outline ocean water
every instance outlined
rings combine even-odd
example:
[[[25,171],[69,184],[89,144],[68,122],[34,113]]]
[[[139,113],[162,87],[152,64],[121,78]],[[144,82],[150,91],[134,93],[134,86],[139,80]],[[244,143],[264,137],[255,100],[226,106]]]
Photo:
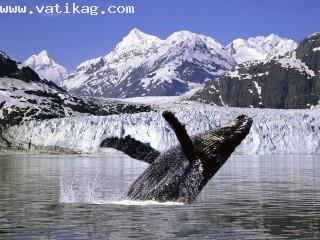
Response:
[[[147,168],[146,164],[117,153],[107,153],[96,155],[0,155],[0,239],[320,239],[320,157],[311,156],[232,156],[219,172],[211,180],[193,204],[146,202],[127,201],[125,197],[128,186]]]

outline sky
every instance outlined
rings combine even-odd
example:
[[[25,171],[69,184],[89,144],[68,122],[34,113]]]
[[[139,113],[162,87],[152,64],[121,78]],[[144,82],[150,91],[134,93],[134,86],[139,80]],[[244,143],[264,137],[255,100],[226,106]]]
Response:
[[[11,15],[0,14],[0,50],[4,51],[11,57],[19,61],[23,61],[30,56],[43,50],[47,50],[60,64],[71,70],[83,61],[101,56],[110,52],[122,38],[128,34],[131,29],[137,28],[146,33],[155,35],[161,38],[166,38],[175,31],[186,30],[207,35],[225,45],[237,38],[246,38],[262,35],[277,34],[282,37],[290,38],[298,42],[310,34],[320,31],[320,22],[318,18],[320,11],[320,1],[316,0],[68,0],[0,0],[0,6],[17,4],[26,5],[32,9],[37,5],[50,5],[58,3],[63,7],[66,2],[81,5],[98,5],[105,8],[112,5],[131,5],[135,7],[135,14],[128,15],[110,14],[96,16],[80,15],[60,15],[56,14],[50,15],[41,14]]]

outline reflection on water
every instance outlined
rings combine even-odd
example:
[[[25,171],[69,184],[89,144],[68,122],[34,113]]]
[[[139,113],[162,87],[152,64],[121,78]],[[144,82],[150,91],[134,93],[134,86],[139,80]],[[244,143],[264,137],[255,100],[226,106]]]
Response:
[[[125,193],[129,185],[145,168],[146,164],[130,159],[123,155],[101,156],[62,156],[17,155],[13,156],[0,156],[0,239],[152,239],[310,239],[320,239],[320,163],[318,157],[298,156],[267,156],[261,157],[233,156],[210,182],[194,204],[188,205],[141,203],[134,203],[124,200]]]

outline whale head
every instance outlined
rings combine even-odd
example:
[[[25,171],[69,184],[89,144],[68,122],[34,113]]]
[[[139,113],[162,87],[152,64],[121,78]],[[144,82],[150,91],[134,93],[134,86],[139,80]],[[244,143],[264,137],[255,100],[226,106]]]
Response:
[[[227,123],[218,129],[212,130],[197,136],[193,139],[196,150],[197,155],[206,159],[202,163],[211,165],[211,162],[215,162],[215,160],[212,160],[219,156],[222,158],[228,158],[235,149],[249,133],[252,123],[252,119],[244,115],[240,115],[235,119]]]
[[[252,123],[252,119],[244,115],[240,115],[235,119],[227,123],[221,127],[196,136],[192,139],[194,143],[196,155],[196,158],[194,162],[190,162],[191,167],[189,171],[191,175],[196,175],[192,177],[190,175],[188,178],[192,181],[197,182],[196,186],[193,187],[197,195],[210,179],[211,179],[227,160],[236,148],[249,133]],[[190,192],[188,194],[188,199],[192,199]]]

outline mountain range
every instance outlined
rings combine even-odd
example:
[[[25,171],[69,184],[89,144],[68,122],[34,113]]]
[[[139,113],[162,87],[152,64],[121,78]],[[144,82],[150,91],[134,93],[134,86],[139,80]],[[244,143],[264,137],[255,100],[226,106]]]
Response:
[[[23,121],[34,120],[41,120],[55,118],[61,118],[70,116],[85,115],[108,115],[122,113],[131,113],[145,111],[151,111],[150,107],[145,106],[125,104],[109,101],[105,101],[89,98],[74,97],[53,82],[40,78],[38,74],[28,67],[25,67],[13,60],[3,52],[0,52],[0,134],[1,128],[7,125],[14,125]]]
[[[71,92],[78,95],[102,97],[126,97],[149,96],[172,96],[187,92],[193,85],[202,84],[207,80],[214,79],[222,73],[230,69],[236,64],[233,58],[229,55],[224,47],[213,39],[205,36],[185,31],[175,33],[164,40],[158,38],[144,33],[134,28],[116,47],[113,51],[105,56],[95,59],[87,61],[79,65],[74,72],[69,75],[68,79],[63,82],[62,86]]]
[[[80,64],[67,78],[58,85],[54,82],[56,78],[49,78],[58,75],[50,74],[45,77],[32,69],[46,69],[47,73],[59,72],[56,61],[52,59],[46,51],[32,57],[21,64],[0,51],[0,147],[6,147],[11,144],[4,134],[9,126],[32,120],[42,120],[75,116],[97,115],[101,116],[128,113],[149,112],[157,109],[148,105],[139,105],[116,100],[95,97],[120,97],[177,95],[182,94],[196,86],[203,85],[192,97],[190,92],[181,98],[221,106],[259,108],[300,109],[311,109],[320,107],[320,33],[315,33],[305,38],[298,44],[288,39],[283,39],[275,35],[253,38],[246,40],[236,40],[225,47],[211,38],[185,31],[174,33],[165,40],[145,34],[134,28],[113,51],[105,56]],[[123,135],[123,128],[118,125],[116,132]],[[311,132],[315,131],[316,126],[310,124]],[[288,119],[296,117],[290,113]],[[59,124],[64,124],[64,120],[58,120]],[[311,123],[316,119],[310,118]]]
[[[244,62],[236,67],[232,70],[227,72],[217,79],[209,81],[205,84],[205,87],[194,95],[191,99],[222,106],[245,107],[276,108],[283,109],[312,108],[320,106],[320,33],[315,33],[302,40],[294,51],[290,52],[283,56],[279,56],[261,61]]]
[[[133,29],[110,53],[104,56],[81,63],[75,70],[68,74],[66,69],[59,65],[44,51],[37,55],[34,55],[24,62],[22,66],[28,66],[35,70],[43,78],[60,83],[61,87],[76,96],[118,98],[149,96],[174,96],[183,94],[197,86],[204,86],[190,99],[218,105],[241,107],[287,108],[311,108],[319,105],[318,83],[319,79],[318,58],[318,42],[319,32],[309,36],[298,44],[290,39],[282,38],[274,34],[265,37],[261,36],[247,39],[237,39],[224,46],[208,36],[201,35],[186,31],[182,31],[174,33],[164,40],[157,37],[144,33],[137,29]]]
[[[106,97],[119,98],[146,96],[171,96],[183,94],[196,86],[202,85],[211,80],[216,79],[222,74],[240,64],[247,61],[265,61],[292,51],[298,46],[294,41],[272,34],[266,37],[261,36],[247,39],[236,39],[225,47],[210,37],[186,31],[175,32],[164,40],[157,37],[144,33],[137,29],[133,29],[109,54],[82,63],[66,77],[67,70],[59,65],[44,51],[38,55],[34,55],[24,62],[23,66],[28,66],[38,72],[41,77],[55,82],[71,93],[80,96]]]

